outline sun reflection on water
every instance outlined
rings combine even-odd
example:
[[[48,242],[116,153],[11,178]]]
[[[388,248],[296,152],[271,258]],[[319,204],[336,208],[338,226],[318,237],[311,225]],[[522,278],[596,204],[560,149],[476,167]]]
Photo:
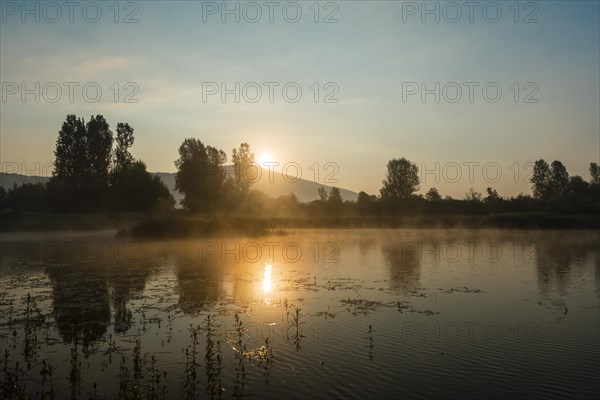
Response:
[[[264,269],[263,278],[263,283],[262,285],[264,294],[265,293],[270,293],[272,289],[272,266],[271,264],[267,264]]]
[[[267,264],[263,273],[263,280],[262,284],[263,288],[263,293],[266,294],[270,293],[273,286],[272,276],[273,272],[273,267],[271,264]],[[263,301],[267,304],[271,304],[271,299],[266,297]]]

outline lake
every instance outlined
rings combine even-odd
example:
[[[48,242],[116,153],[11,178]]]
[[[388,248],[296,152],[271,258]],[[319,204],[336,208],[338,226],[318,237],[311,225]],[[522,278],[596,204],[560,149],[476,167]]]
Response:
[[[167,242],[134,242],[114,240],[114,232],[86,233],[3,234],[0,273],[0,397],[73,398],[299,398],[483,398],[491,396],[506,398],[593,398],[600,389],[600,249],[599,231],[419,230],[364,229],[360,230],[296,230],[280,235],[251,238],[228,237]]]

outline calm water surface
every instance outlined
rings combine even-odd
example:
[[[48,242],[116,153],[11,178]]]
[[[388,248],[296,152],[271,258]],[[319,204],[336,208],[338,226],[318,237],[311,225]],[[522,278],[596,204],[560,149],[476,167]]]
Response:
[[[599,392],[600,366],[600,232],[549,231],[301,230],[287,234],[256,238],[235,238],[139,243],[114,240],[114,233],[28,234],[3,235],[0,271],[0,385],[5,394],[18,387],[33,397],[53,392],[56,398],[114,398],[118,397],[189,398],[420,398],[445,397],[470,398],[591,398]]]

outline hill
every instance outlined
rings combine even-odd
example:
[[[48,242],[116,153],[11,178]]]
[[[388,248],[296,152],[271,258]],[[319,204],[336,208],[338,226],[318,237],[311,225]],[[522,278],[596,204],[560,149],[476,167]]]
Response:
[[[328,192],[332,186],[284,175],[278,172],[273,173],[270,180],[268,170],[263,169],[260,177],[253,186],[253,189],[258,190],[272,197],[287,196],[294,193],[301,202],[306,202],[318,199],[318,188],[323,186]],[[45,183],[49,181],[49,177],[24,175],[11,173],[0,173],[0,185],[6,189],[12,188],[16,184],[19,186],[26,183]],[[175,190],[175,173],[161,172],[157,172],[152,174],[159,176],[173,195],[177,203],[182,199],[182,195]],[[345,200],[356,200],[358,194],[352,191],[340,188],[341,197]],[[229,175],[233,176],[233,166],[226,166],[226,171]]]
[[[270,179],[268,170],[263,169],[260,178],[254,183],[253,188],[266,194],[271,197],[287,196],[294,193],[301,202],[306,202],[318,199],[318,190],[322,185],[328,192],[332,186],[294,177],[286,176],[279,172],[274,172],[271,179]],[[160,177],[178,202],[182,198],[181,194],[175,191],[175,173],[170,173],[158,172],[154,174]],[[343,199],[354,201],[357,199],[357,193],[349,190],[340,188],[340,192]],[[226,171],[228,175],[233,176],[234,171],[232,166],[226,166]]]
[[[44,183],[42,184],[48,183],[49,177],[37,176],[16,174],[14,173],[0,173],[0,186],[6,189],[12,188],[15,184],[18,186],[29,183],[35,184],[36,183]]]

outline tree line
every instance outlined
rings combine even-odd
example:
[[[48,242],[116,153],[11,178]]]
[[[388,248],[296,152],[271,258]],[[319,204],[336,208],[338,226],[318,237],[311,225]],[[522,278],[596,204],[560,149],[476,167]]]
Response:
[[[550,166],[543,158],[535,162],[532,177],[532,195],[525,194],[509,197],[503,197],[498,194],[497,190],[491,187],[487,187],[484,195],[471,187],[462,199],[454,199],[449,196],[442,197],[437,188],[433,187],[424,195],[416,194],[420,183],[417,165],[404,158],[399,158],[388,161],[386,174],[379,197],[362,192],[358,195],[357,206],[360,214],[408,214],[418,212],[430,214],[481,214],[523,212],[550,212],[560,214],[600,214],[600,166],[594,162],[590,163],[589,168],[590,177],[589,182],[579,176],[569,176],[566,167],[558,160],[553,161]]]
[[[168,189],[160,179],[148,172],[144,162],[133,157],[129,150],[134,142],[134,130],[128,123],[117,123],[115,136],[103,115],[91,116],[87,123],[83,118],[79,118],[69,114],[59,130],[54,153],[55,157],[53,174],[47,184],[25,184],[8,190],[0,189],[0,202],[3,209],[22,211],[87,213],[92,212],[144,212],[173,209],[174,200]]]
[[[230,159],[223,150],[204,143],[196,138],[187,138],[180,145],[176,162],[175,189],[184,195],[181,204],[184,211],[196,214],[274,217],[347,216],[372,216],[426,214],[474,214],[520,212],[587,213],[595,214],[600,212],[600,168],[597,163],[590,163],[590,182],[579,176],[569,176],[566,168],[559,160],[548,164],[543,158],[535,162],[532,178],[532,195],[524,194],[507,198],[501,197],[494,188],[487,187],[485,195],[471,188],[462,199],[444,198],[434,186],[425,195],[417,194],[420,183],[417,165],[403,157],[389,160],[379,195],[370,195],[361,190],[356,201],[344,201],[338,188],[318,188],[318,200],[302,204],[293,193],[274,199],[252,188],[259,172],[249,144],[243,143],[232,150]],[[133,157],[129,150],[134,142],[133,128],[127,123],[118,123],[114,133],[102,115],[91,116],[89,122],[70,114],[61,126],[56,143],[53,175],[47,184],[26,184],[6,190],[0,187],[0,210],[55,212],[171,212],[175,210],[173,197],[160,178],[149,173],[144,162]],[[226,164],[230,161],[233,172],[227,173]]]

